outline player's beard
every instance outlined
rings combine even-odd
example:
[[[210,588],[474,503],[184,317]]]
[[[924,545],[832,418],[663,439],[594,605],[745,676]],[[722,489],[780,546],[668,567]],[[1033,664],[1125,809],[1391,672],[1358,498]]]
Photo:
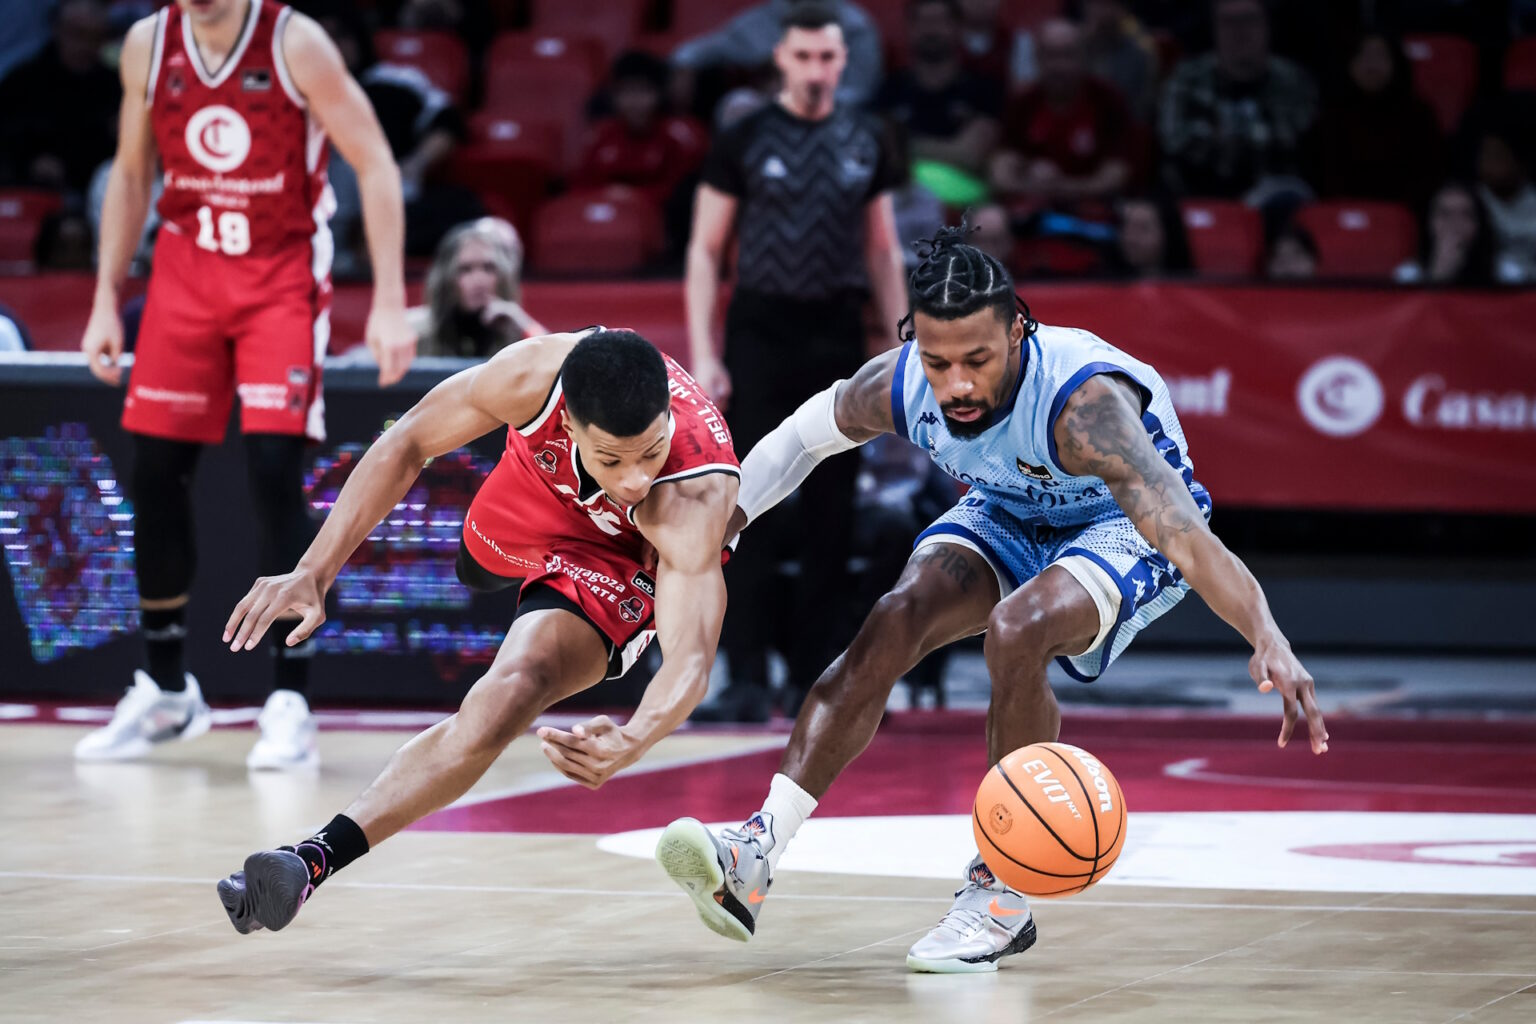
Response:
[[[991,423],[993,407],[987,403],[971,401],[956,401],[940,405],[946,427],[951,435],[959,439],[968,440],[978,437],[990,427]],[[973,421],[963,421],[952,418],[949,412],[956,409],[978,409],[981,414]]]
[[[826,87],[819,83],[810,83],[804,86],[804,96],[806,107],[811,110],[818,110],[825,99]]]

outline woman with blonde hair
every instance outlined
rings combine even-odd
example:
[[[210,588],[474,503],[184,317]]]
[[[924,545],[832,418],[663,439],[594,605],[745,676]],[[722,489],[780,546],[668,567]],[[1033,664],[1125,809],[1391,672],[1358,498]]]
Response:
[[[546,328],[526,312],[520,304],[523,246],[513,226],[504,219],[487,217],[455,227],[440,243],[426,281],[426,304],[412,309],[408,314],[420,337],[419,355],[485,359],[522,338],[547,334]]]

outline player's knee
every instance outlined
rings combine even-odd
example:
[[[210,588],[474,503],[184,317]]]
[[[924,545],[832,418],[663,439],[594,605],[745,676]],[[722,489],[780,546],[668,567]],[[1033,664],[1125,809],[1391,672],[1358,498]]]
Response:
[[[1033,664],[1048,662],[1055,644],[1054,635],[1057,630],[1058,611],[1048,602],[1034,595],[1021,595],[1019,599],[1004,602],[995,607],[989,618],[983,649],[989,661],[999,658],[1011,663]]]
[[[533,716],[555,703],[559,695],[559,679],[553,667],[536,662],[503,669],[494,668],[475,685],[461,712],[461,718],[467,711],[472,732],[472,745],[500,750],[512,742]]]
[[[882,596],[876,603],[860,631],[860,638],[870,648],[881,651],[900,650],[916,650],[928,630],[927,616],[923,608],[920,596],[911,587],[898,587]]]

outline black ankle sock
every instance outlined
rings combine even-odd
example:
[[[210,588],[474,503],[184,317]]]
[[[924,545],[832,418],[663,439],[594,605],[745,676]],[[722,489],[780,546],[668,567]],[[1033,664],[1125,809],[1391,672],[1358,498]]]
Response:
[[[273,658],[273,690],[290,690],[308,698],[309,666],[315,650],[315,644],[312,638],[294,647],[286,646],[286,636],[295,623],[281,621],[274,624],[273,629],[269,632],[270,648]]]
[[[185,625],[185,606],[168,609],[141,609],[141,620],[146,648],[146,669],[151,678],[164,690],[179,692],[185,689],[184,651]]]
[[[296,853],[309,864],[311,885],[317,886],[336,872],[368,852],[369,843],[361,828],[345,814],[338,814],[318,833],[294,846],[283,846],[278,849]]]

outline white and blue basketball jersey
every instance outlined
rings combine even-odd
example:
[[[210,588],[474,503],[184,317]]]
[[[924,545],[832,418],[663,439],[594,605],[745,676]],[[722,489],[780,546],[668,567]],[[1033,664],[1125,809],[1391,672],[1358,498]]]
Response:
[[[1071,475],[1062,468],[1052,428],[1070,395],[1094,374],[1119,374],[1135,383],[1141,392],[1144,426],[1157,449],[1180,474],[1202,513],[1209,517],[1211,500],[1204,487],[1195,481],[1186,440],[1164,381],[1154,369],[1085,330],[1041,325],[1024,343],[1018,377],[1003,406],[991,414],[991,422],[979,436],[961,439],[950,434],[913,342],[905,344],[897,359],[891,397],[895,430],[928,451],[935,463],[949,475],[1007,510],[1020,521],[1058,528],[1080,526],[1124,515],[1102,478]]]

